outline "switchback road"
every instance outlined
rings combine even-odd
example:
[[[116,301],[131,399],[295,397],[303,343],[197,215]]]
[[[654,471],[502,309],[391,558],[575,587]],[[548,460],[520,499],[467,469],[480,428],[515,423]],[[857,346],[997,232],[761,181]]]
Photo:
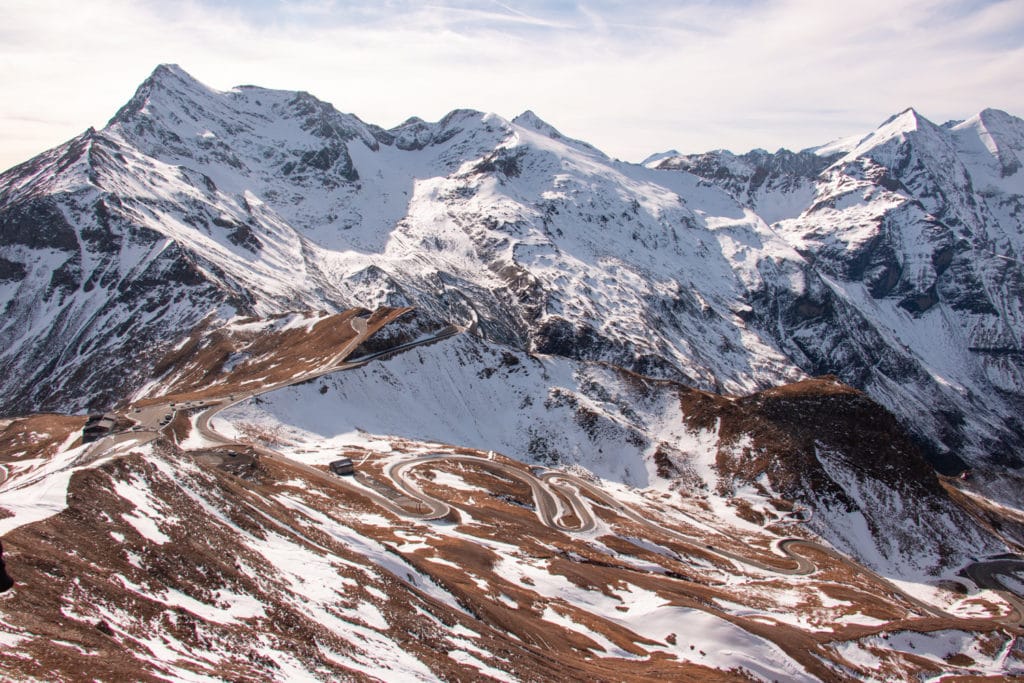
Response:
[[[392,464],[386,472],[397,490],[417,506],[415,511],[370,488],[290,459],[269,448],[246,443],[262,456],[300,470],[311,479],[332,486],[340,486],[368,499],[399,517],[428,521],[448,517],[452,510],[450,505],[424,493],[408,476],[415,469],[446,461],[453,461],[476,467],[495,475],[518,481],[529,487],[541,523],[566,533],[588,533],[597,529],[596,517],[582,494],[656,534],[677,540],[733,562],[780,575],[799,576],[812,574],[818,569],[800,550],[825,553],[860,572],[868,573],[922,613],[932,617],[956,618],[906,593],[886,579],[853,562],[828,546],[798,538],[781,538],[773,546],[782,558],[793,562],[793,567],[765,563],[706,543],[705,539],[660,525],[620,502],[605,490],[579,477],[560,471],[549,470],[538,477],[522,469],[482,457],[439,453],[411,458]],[[317,370],[301,374],[283,382],[266,385],[256,390],[236,393],[227,398],[180,403],[168,402],[150,405],[128,415],[137,423],[136,431],[113,435],[99,441],[90,450],[95,458],[123,445],[139,445],[157,437],[179,410],[204,409],[195,422],[197,430],[206,440],[223,445],[236,445],[236,441],[217,433],[210,420],[223,409],[258,395],[334,372],[361,367],[374,360],[446,339],[464,332],[462,328],[451,326],[433,335],[352,360],[347,357],[368,337],[365,317],[351,320],[355,336]],[[995,590],[1012,606],[1011,614],[996,619],[1002,623],[1018,625],[1024,622],[1024,604],[997,578],[1024,569],[1024,560],[1002,560],[976,563],[966,567],[963,573],[980,587]],[[563,522],[569,515],[577,521],[571,524]]]

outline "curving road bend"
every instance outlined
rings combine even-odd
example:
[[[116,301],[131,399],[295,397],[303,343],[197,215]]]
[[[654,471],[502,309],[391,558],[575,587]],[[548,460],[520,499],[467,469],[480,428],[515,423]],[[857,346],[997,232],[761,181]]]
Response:
[[[386,473],[400,491],[411,498],[418,500],[430,510],[422,514],[405,513],[404,515],[426,520],[442,518],[451,512],[451,505],[426,494],[407,478],[409,470],[428,464],[444,461],[469,463],[490,473],[519,481],[529,487],[534,500],[536,513],[541,522],[547,526],[569,532],[590,532],[596,526],[593,518],[572,491],[559,491],[569,499],[577,518],[581,520],[578,525],[566,525],[562,523],[564,515],[555,493],[551,491],[544,481],[520,469],[491,460],[475,456],[440,454],[418,457],[396,463],[387,468]]]
[[[976,562],[964,568],[961,573],[975,583],[978,587],[993,590],[1009,603],[1012,609],[1011,614],[1017,624],[1024,624],[1024,601],[1017,594],[1012,591],[1000,577],[1006,577],[1021,583],[1020,575],[1024,574],[1024,560],[1005,558]]]
[[[356,485],[315,468],[292,460],[270,449],[254,444],[241,444],[217,432],[210,423],[211,419],[222,410],[252,397],[338,371],[361,367],[376,359],[423,345],[435,343],[462,333],[465,329],[451,325],[430,336],[409,342],[350,361],[345,360],[369,336],[366,317],[356,317],[349,322],[356,335],[316,370],[298,375],[286,381],[265,385],[255,390],[235,393],[227,397],[180,402],[170,399],[133,410],[125,415],[136,424],[131,430],[113,434],[98,440],[83,452],[81,456],[67,467],[75,467],[95,461],[122,447],[126,451],[157,439],[168,427],[179,411],[206,408],[196,419],[197,430],[207,439],[221,445],[243,445],[252,448],[261,455],[299,470],[312,479],[335,486],[343,486],[369,499],[399,516],[411,514],[386,497],[364,487]]]
[[[411,469],[442,461],[453,461],[467,463],[486,471],[519,481],[530,487],[538,518],[547,526],[567,532],[591,532],[597,527],[595,517],[578,492],[582,490],[588,495],[611,508],[624,517],[648,529],[691,545],[698,545],[716,555],[766,571],[790,575],[806,575],[815,572],[815,566],[808,559],[792,552],[789,548],[803,546],[831,553],[827,547],[797,538],[789,538],[779,541],[776,546],[781,554],[797,563],[794,569],[770,565],[705,544],[702,539],[657,524],[617,500],[607,492],[579,477],[561,471],[548,471],[538,477],[517,468],[477,456],[435,454],[421,456],[393,464],[385,471],[398,489],[411,498],[419,500],[430,511],[421,515],[405,512],[405,516],[428,520],[441,518],[449,514],[451,507],[446,503],[426,494],[407,478]],[[564,524],[562,511],[558,501],[559,494],[570,503],[574,517],[581,521],[575,525]]]

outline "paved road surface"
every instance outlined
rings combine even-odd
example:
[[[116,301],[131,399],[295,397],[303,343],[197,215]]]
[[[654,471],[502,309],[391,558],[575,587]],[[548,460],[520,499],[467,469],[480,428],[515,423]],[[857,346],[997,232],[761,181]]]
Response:
[[[1018,584],[1023,582],[1017,577],[1024,576],[1024,560],[1018,559],[996,559],[973,563],[962,570],[962,574],[971,579],[978,587],[992,590],[1000,594],[1013,608],[1017,623],[1024,624],[1024,603],[1019,596],[1007,587],[1000,577],[1009,577],[1015,579]]]

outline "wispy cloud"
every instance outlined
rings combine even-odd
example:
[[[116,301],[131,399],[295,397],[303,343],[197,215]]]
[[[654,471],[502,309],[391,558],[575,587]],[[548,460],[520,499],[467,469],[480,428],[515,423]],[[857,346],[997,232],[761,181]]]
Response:
[[[357,2],[353,0],[190,0],[180,3],[121,0],[7,0],[0,32],[0,167],[16,163],[93,125],[102,125],[157,63],[176,62],[213,87],[226,88],[241,83],[305,90],[380,125],[392,125],[412,115],[436,119],[454,107],[468,106],[511,116],[530,107],[572,136],[589,140],[611,154],[633,160],[669,146],[693,152],[713,147],[802,147],[872,127],[893,112],[912,105],[936,120],[969,115],[988,105],[1023,114],[1024,4],[1016,0],[901,0],[861,0],[856,3],[823,3],[816,0],[694,0],[629,3],[615,1],[461,0]],[[21,118],[60,119],[27,127]]]

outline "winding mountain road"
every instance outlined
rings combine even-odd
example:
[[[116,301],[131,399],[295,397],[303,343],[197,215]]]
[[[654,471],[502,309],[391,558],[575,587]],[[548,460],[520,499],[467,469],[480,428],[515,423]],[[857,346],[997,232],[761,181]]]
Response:
[[[420,501],[429,511],[425,513],[411,513],[403,509],[404,516],[423,520],[440,519],[452,512],[448,504],[424,493],[408,477],[413,469],[446,461],[469,464],[485,471],[519,481],[529,486],[534,499],[537,516],[546,526],[570,533],[593,532],[597,526],[594,516],[578,491],[609,507],[622,516],[658,535],[666,536],[740,564],[779,575],[802,576],[813,574],[818,568],[800,550],[823,553],[861,573],[870,575],[873,579],[925,615],[937,618],[958,618],[907,593],[888,579],[856,563],[833,549],[819,543],[795,537],[778,539],[773,547],[783,558],[794,562],[794,567],[782,567],[738,554],[706,543],[702,538],[660,525],[620,502],[608,492],[577,476],[560,471],[550,470],[537,477],[518,468],[476,456],[441,454],[430,454],[409,459],[393,464],[385,472],[406,496]],[[995,619],[1001,623],[1016,626],[1024,624],[1024,604],[997,576],[1011,576],[1013,571],[1024,571],[1024,561],[1008,559],[971,564],[964,573],[980,587],[992,590],[1001,595],[1012,607],[1010,614]],[[574,515],[580,522],[575,525],[564,524],[562,510],[557,495],[563,496],[570,504]]]
[[[346,359],[368,336],[366,318],[353,318],[350,323],[356,335],[318,369],[252,391],[238,392],[227,398],[152,404],[129,415],[137,424],[136,430],[112,435],[99,441],[90,450],[95,458],[123,445],[140,445],[158,437],[178,411],[205,408],[196,420],[196,429],[206,440],[223,445],[243,445],[253,449],[262,456],[301,471],[312,480],[347,489],[400,517],[424,521],[439,520],[453,513],[450,505],[423,492],[410,478],[412,470],[444,462],[459,462],[529,486],[539,520],[547,526],[568,533],[588,533],[597,530],[596,517],[584,497],[594,500],[655,534],[677,540],[728,560],[764,571],[787,576],[807,576],[818,570],[813,562],[802,554],[801,550],[826,554],[872,577],[922,613],[932,617],[956,618],[910,595],[883,577],[855,563],[829,547],[800,538],[781,538],[773,546],[781,558],[793,562],[793,567],[770,564],[708,544],[705,539],[663,526],[618,501],[613,495],[584,479],[562,471],[549,470],[538,476],[519,468],[482,457],[441,453],[418,456],[392,464],[386,471],[396,490],[408,500],[417,503],[415,511],[368,487],[293,460],[271,449],[251,443],[241,444],[217,432],[211,424],[212,418],[223,409],[258,395],[335,372],[361,367],[374,360],[443,340],[464,332],[464,328],[450,326],[431,336],[409,342],[353,360]],[[994,618],[1002,624],[1018,626],[1024,623],[1024,603],[999,578],[1024,569],[1024,560],[1005,559],[973,563],[963,570],[964,575],[980,587],[996,591],[1011,605],[1011,614]],[[563,521],[571,515],[577,521],[571,524]]]

